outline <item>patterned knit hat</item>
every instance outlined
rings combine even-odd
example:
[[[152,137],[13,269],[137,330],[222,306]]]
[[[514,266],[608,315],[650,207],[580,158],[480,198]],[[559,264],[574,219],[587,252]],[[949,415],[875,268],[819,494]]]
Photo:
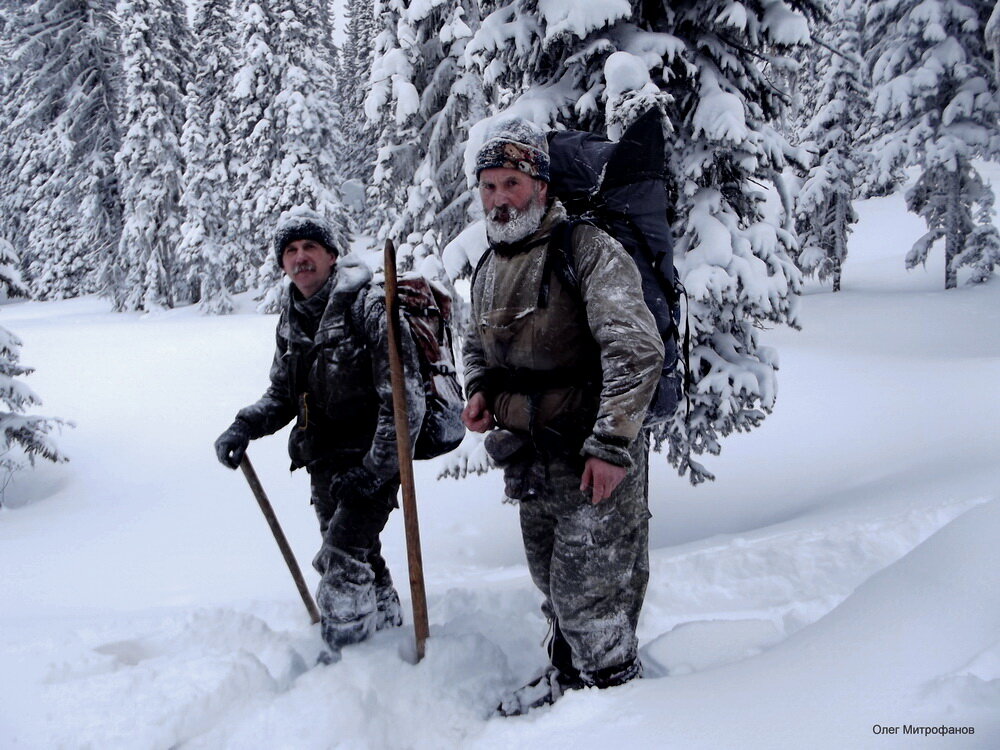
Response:
[[[282,213],[275,230],[273,242],[273,248],[277,265],[281,268],[284,248],[290,243],[297,240],[313,240],[324,246],[328,252],[339,256],[335,232],[330,223],[314,211],[304,206],[297,206]]]
[[[520,171],[534,178],[547,182],[550,178],[550,161],[546,135],[537,125],[522,118],[511,118],[499,122],[490,128],[486,136],[486,140],[477,155],[475,174],[477,178],[483,170],[493,168],[508,168]]]

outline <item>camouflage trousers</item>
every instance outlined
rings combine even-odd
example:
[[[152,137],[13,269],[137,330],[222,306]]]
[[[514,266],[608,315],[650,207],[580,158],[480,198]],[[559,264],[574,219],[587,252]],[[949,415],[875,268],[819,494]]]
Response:
[[[580,460],[553,458],[543,463],[537,459],[504,468],[506,472],[516,473],[520,480],[530,476],[519,503],[522,534],[529,568],[533,581],[545,597],[542,610],[571,648],[573,667],[587,674],[628,663],[637,657],[636,629],[649,575],[648,550],[648,446],[644,433],[628,448],[635,465],[610,497],[595,505],[590,501],[590,493],[580,492]]]
[[[311,500],[319,521],[323,544],[313,561],[313,566],[322,577],[315,596],[321,616],[321,628],[324,640],[333,649],[365,640],[376,630],[401,624],[399,601],[386,563],[381,554],[380,535],[393,508],[399,485],[398,481],[390,482],[359,502],[344,502],[331,494],[330,487],[335,471],[326,466],[310,466]]]

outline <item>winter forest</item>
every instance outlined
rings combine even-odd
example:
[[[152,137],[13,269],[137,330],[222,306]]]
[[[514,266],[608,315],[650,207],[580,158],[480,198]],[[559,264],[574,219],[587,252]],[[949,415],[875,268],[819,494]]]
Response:
[[[721,437],[759,424],[774,403],[776,353],[757,343],[760,325],[796,325],[802,278],[814,274],[837,292],[856,215],[850,201],[900,190],[907,168],[920,171],[905,200],[927,229],[905,257],[908,267],[924,263],[932,251],[946,254],[943,287],[987,281],[1000,261],[1000,238],[992,221],[995,194],[976,169],[976,160],[1000,156],[998,80],[1000,23],[988,0],[777,1],[760,3],[515,0],[349,2],[342,8],[321,0],[39,0],[0,3],[0,245],[5,292],[45,301],[99,293],[121,311],[148,311],[192,305],[207,314],[229,314],[236,294],[251,291],[262,311],[273,311],[280,278],[268,251],[268,232],[283,211],[303,203],[330,217],[344,238],[395,239],[404,263],[455,281],[467,277],[485,242],[469,166],[488,119],[501,112],[522,114],[548,129],[577,128],[616,137],[637,115],[654,106],[666,114],[668,145],[665,165],[679,277],[687,290],[686,326],[692,338],[686,411],[661,433],[673,465],[695,483],[713,476],[696,457],[719,452]],[[4,334],[5,442],[55,460],[60,456],[47,435],[53,423],[22,414],[37,398],[12,379],[21,374],[16,336]],[[763,210],[768,190],[781,197],[779,210]]]
[[[0,571],[0,745],[15,747],[230,748],[667,747],[698,749],[1000,747],[1000,314],[1000,218],[1000,4],[986,0],[0,0]],[[211,440],[265,388],[283,279],[270,240],[280,216],[305,205],[330,219],[340,243],[378,272],[384,240],[395,242],[401,271],[417,270],[454,293],[456,342],[468,324],[469,277],[488,245],[473,167],[490,122],[515,113],[550,131],[581,129],[615,140],[650,108],[661,113],[666,147],[662,165],[677,278],[682,284],[683,402],[654,436],[649,475],[651,579],[638,630],[646,678],[610,691],[580,690],[536,718],[490,720],[498,696],[536,671],[546,625],[526,569],[517,518],[476,434],[444,458],[416,462],[431,628],[426,660],[412,664],[410,623],[346,650],[340,664],[315,667],[321,647],[244,483],[216,462]],[[318,537],[305,472],[290,473],[283,435],[254,441],[250,450],[307,578]],[[381,539],[400,594],[407,600],[401,513],[393,513]],[[965,737],[891,737],[872,727],[927,723],[976,729]]]

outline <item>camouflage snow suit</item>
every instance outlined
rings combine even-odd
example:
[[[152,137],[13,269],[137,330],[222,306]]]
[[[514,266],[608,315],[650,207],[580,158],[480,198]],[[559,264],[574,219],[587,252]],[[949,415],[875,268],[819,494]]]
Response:
[[[399,624],[399,601],[381,550],[379,535],[396,503],[399,480],[388,356],[384,290],[371,284],[372,273],[365,264],[348,256],[340,259],[325,287],[306,300],[291,286],[286,293],[277,329],[277,344],[270,374],[271,385],[260,400],[238,412],[237,418],[248,425],[251,440],[272,433],[296,418],[288,441],[292,470],[305,466],[311,478],[311,501],[318,517],[324,543],[312,563],[322,577],[315,597],[322,616],[323,639],[333,648],[360,641],[385,624]],[[401,326],[411,435],[415,439],[423,416],[424,400],[416,349],[404,320]],[[331,486],[341,476],[362,466],[378,480],[375,487],[356,487],[354,492],[339,494]]]
[[[619,243],[594,226],[577,225],[571,238],[579,290],[569,289],[546,263],[551,238],[566,219],[565,209],[555,200],[535,234],[516,244],[495,246],[474,277],[471,327],[465,343],[467,396],[482,391],[500,429],[487,435],[486,449],[504,467],[506,494],[519,503],[523,539],[531,577],[544,596],[543,611],[555,628],[550,653],[554,666],[579,672],[590,685],[624,668],[638,670],[636,626],[648,578],[647,444],[641,426],[663,362],[663,345],[642,296],[638,271]],[[612,496],[596,505],[578,488],[587,456],[595,456],[630,470]]]

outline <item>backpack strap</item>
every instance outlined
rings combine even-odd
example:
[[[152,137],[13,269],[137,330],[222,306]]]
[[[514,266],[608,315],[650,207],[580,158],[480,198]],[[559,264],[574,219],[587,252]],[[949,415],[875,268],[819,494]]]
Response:
[[[683,296],[685,303],[684,309],[685,321],[685,328],[682,343],[682,350],[684,369],[683,383],[682,387],[685,400],[685,423],[689,422],[691,409],[691,390],[692,380],[690,361],[690,351],[691,339],[689,309],[689,300],[686,289],[680,281],[675,279],[674,291],[678,300]]]
[[[492,246],[488,245],[486,250],[482,254],[477,262],[477,263],[470,278],[470,299],[474,290],[477,278],[480,271],[487,261],[493,252]]]
[[[550,286],[551,276],[555,274],[577,304],[583,305],[583,299],[579,277],[575,265],[575,255],[573,245],[573,234],[577,226],[584,224],[594,225],[587,217],[576,216],[562,222],[552,231],[544,265],[537,304],[539,308],[547,307],[551,291]]]

